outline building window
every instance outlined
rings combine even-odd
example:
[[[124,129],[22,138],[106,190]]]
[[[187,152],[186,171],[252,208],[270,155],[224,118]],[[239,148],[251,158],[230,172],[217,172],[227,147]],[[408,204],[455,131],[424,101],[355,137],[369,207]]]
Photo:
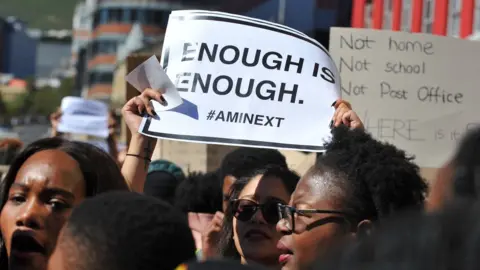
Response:
[[[157,26],[159,26],[166,27],[166,26],[168,22],[169,12],[163,11],[155,11],[154,14],[154,19],[153,24]]]
[[[475,15],[474,13],[475,19],[474,19],[475,21],[474,28],[474,32],[479,31],[480,31],[480,8],[478,5],[475,9]]]
[[[142,8],[134,9],[109,8],[111,9],[101,9],[95,12],[93,20],[93,26],[95,29],[98,25],[112,23],[140,23],[146,25],[152,25],[164,27],[167,25],[170,12],[165,10],[154,10]]]
[[[402,31],[410,31],[411,25],[411,9],[407,6],[405,7],[403,7],[402,12],[401,18],[402,22],[401,25]]]
[[[146,24],[150,25],[153,24],[154,24],[154,11],[152,10],[146,10],[145,12],[146,20],[145,18]]]
[[[336,9],[338,5],[337,0],[316,0],[316,7],[320,9]]]
[[[88,79],[89,86],[91,86],[95,84],[111,84],[113,80],[113,74],[108,72],[92,72],[94,73],[90,73]]]
[[[123,15],[122,22],[126,23],[130,23],[131,21],[130,17],[131,17],[132,10],[128,9],[124,9],[126,10],[123,10]]]
[[[96,55],[101,54],[107,54],[111,55],[112,54],[116,54],[118,45],[117,41],[111,40],[97,40],[92,43],[91,50],[91,55],[90,59],[95,57]]]
[[[131,10],[130,11],[130,22],[134,23],[138,21],[138,11],[137,9],[133,9]]]
[[[451,17],[451,22],[449,25],[449,35],[452,36],[457,36],[459,35],[460,27],[460,12],[454,12]]]
[[[109,20],[109,13],[107,9],[102,9],[98,12],[100,12],[100,17],[99,24],[106,24]]]
[[[137,10],[138,14],[137,22],[143,24],[147,24],[147,16],[146,12],[147,13],[145,9],[139,9]]]
[[[428,33],[432,33],[433,27],[433,23],[430,21],[426,23],[425,28],[425,32]]]
[[[433,13],[432,10],[432,3],[433,5],[432,1],[427,1],[425,7],[425,17],[428,18],[432,18]]]
[[[119,8],[114,8],[116,9],[111,9],[109,13],[110,14],[109,18],[109,22],[121,22],[123,18],[123,10]]]
[[[99,24],[100,20],[100,13],[101,12],[97,11],[94,13],[93,22],[93,28],[94,28]]]

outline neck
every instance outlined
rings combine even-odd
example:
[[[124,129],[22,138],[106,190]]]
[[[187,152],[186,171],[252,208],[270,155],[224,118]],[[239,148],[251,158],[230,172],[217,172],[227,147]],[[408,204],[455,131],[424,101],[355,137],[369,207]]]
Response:
[[[256,260],[251,259],[247,259],[243,257],[241,257],[241,264],[255,266],[265,267],[269,269],[281,269],[281,267],[278,262],[278,259],[276,258],[272,259],[264,258],[260,258]]]

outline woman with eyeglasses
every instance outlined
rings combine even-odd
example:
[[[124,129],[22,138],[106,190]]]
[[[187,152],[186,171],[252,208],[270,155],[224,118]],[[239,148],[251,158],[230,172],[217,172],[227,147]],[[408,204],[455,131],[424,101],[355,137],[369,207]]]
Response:
[[[363,235],[369,235],[372,229],[380,224],[381,220],[401,211],[414,208],[422,209],[427,186],[419,174],[419,169],[404,152],[389,144],[380,142],[374,139],[370,135],[359,129],[349,130],[348,126],[342,125],[332,130],[333,137],[331,142],[325,145],[326,153],[318,159],[316,164],[301,178],[291,198],[289,205],[280,205],[279,210],[281,218],[277,225],[277,230],[283,234],[278,244],[278,248],[282,250],[282,254],[278,258],[283,270],[302,269],[308,269],[314,261],[336,245]]]
[[[282,235],[274,229],[279,219],[278,205],[283,204],[287,204],[298,182],[299,178],[295,173],[283,167],[274,166],[259,170],[253,173],[249,176],[240,178],[235,181],[230,189],[230,201],[226,209],[220,240],[220,249],[223,257],[240,261],[242,264],[259,265],[275,269],[279,269],[280,265],[277,260],[281,253],[276,244]]]

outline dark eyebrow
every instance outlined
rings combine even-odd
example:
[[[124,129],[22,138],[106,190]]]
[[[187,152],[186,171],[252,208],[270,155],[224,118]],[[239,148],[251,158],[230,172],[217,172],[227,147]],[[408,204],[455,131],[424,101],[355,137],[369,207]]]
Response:
[[[271,196],[267,196],[265,199],[265,201],[269,201],[268,200],[280,202],[283,204],[288,204],[288,202],[283,201],[283,200],[276,197]]]
[[[63,196],[69,199],[74,200],[75,198],[74,194],[63,189],[57,188],[48,188],[42,192],[47,194],[52,195],[58,194]],[[26,185],[18,183],[13,183],[11,187],[15,187],[27,190],[30,189]]]
[[[9,188],[15,188],[15,187],[24,189],[28,189],[28,187],[26,185],[17,183],[12,183],[11,187]]]
[[[63,196],[67,198],[68,199],[74,200],[75,198],[74,194],[63,189],[57,188],[48,188],[43,192],[51,195],[55,195],[58,194]]]

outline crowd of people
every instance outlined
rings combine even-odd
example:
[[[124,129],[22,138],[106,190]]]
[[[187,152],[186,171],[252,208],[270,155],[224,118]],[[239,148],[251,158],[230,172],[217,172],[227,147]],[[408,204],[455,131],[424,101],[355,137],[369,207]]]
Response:
[[[196,172],[185,173],[177,165],[165,160],[151,160],[156,139],[144,136],[137,131],[144,115],[156,115],[149,100],[162,100],[160,92],[147,88],[138,96],[128,101],[122,109],[123,119],[133,136],[125,153],[107,152],[92,145],[71,140],[55,131],[55,124],[61,116],[61,111],[52,116],[52,137],[39,140],[24,147],[17,141],[3,141],[0,146],[10,167],[0,184],[0,269],[46,270],[219,269],[280,269],[285,270],[326,269],[474,269],[477,265],[476,248],[480,246],[477,194],[480,190],[477,168],[480,160],[476,156],[480,147],[480,130],[472,130],[459,145],[455,156],[439,170],[438,178],[429,187],[421,176],[419,168],[405,152],[390,144],[376,140],[365,130],[361,120],[347,101],[339,100],[334,103],[335,112],[332,119],[331,140],[325,143],[325,151],[303,176],[290,169],[284,156],[278,150],[240,147],[226,155],[218,170],[206,173]]]

